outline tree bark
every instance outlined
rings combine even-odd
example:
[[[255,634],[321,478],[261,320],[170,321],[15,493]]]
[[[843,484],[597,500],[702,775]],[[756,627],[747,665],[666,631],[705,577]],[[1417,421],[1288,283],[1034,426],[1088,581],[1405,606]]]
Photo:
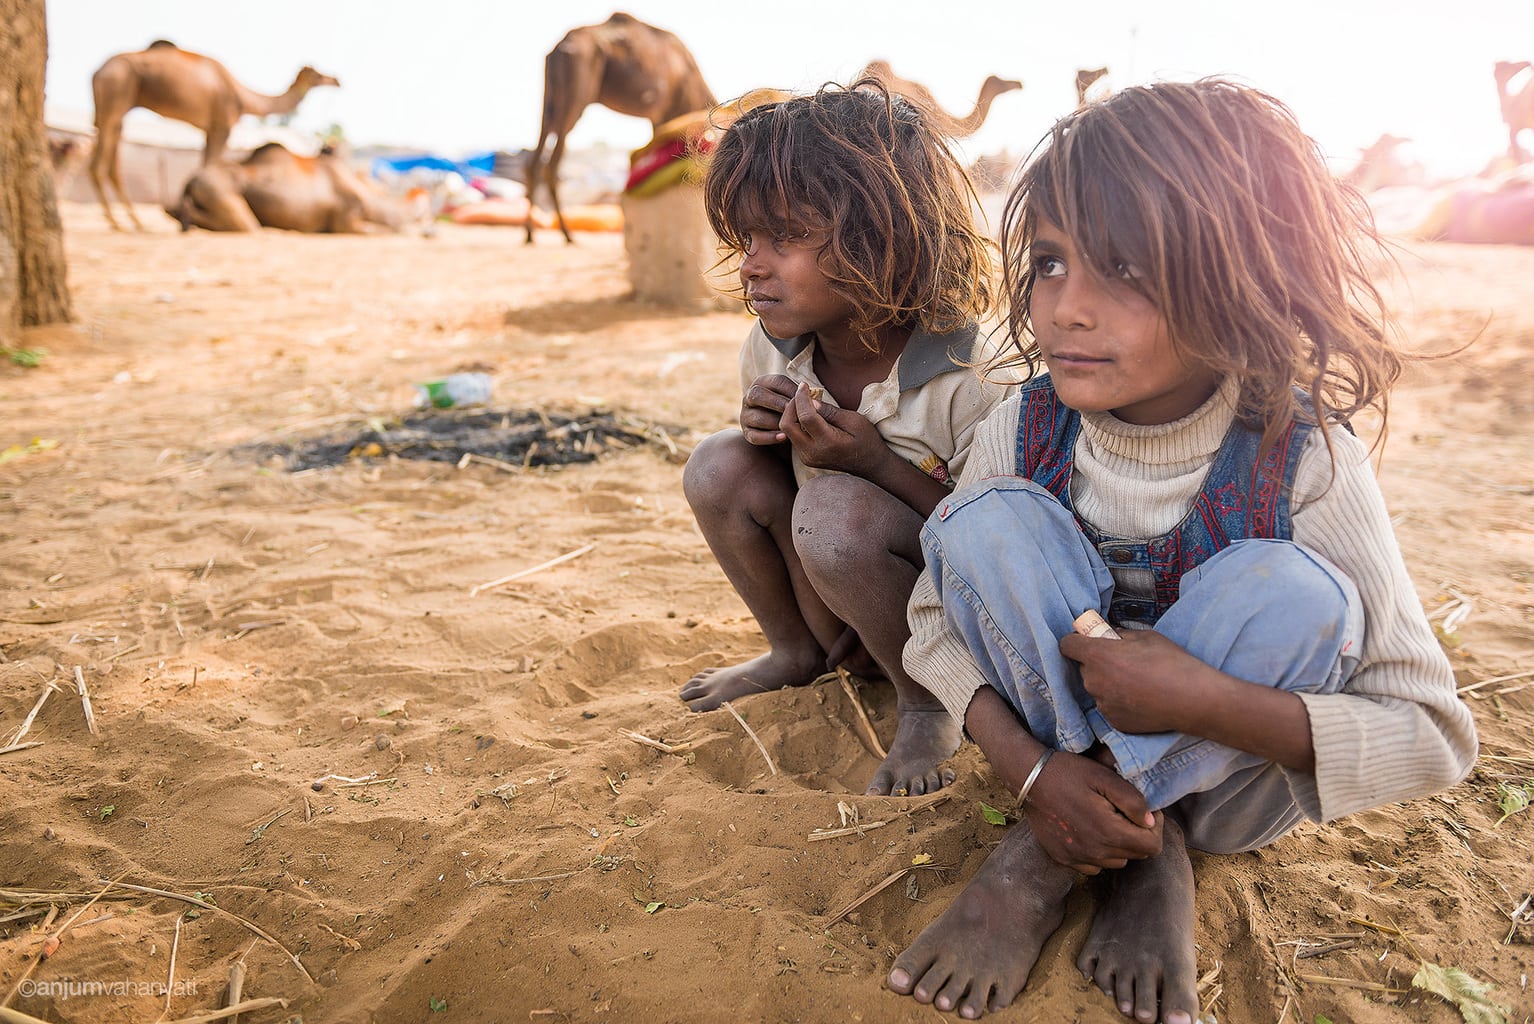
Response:
[[[45,0],[0,0],[0,344],[16,336],[19,328],[71,320],[63,246],[63,236],[44,124],[44,91],[47,50]]]

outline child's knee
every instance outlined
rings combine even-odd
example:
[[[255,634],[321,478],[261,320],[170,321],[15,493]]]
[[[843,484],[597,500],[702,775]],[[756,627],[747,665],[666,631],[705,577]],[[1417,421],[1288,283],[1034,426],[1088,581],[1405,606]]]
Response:
[[[941,502],[927,521],[922,540],[930,553],[941,552],[941,560],[956,567],[961,564],[994,565],[1004,549],[1013,553],[1021,546],[1041,551],[1058,546],[1073,550],[1087,546],[1070,514],[1048,490],[1020,477],[992,480],[953,495]]]
[[[826,474],[809,479],[800,487],[794,503],[792,533],[796,550],[807,567],[843,564],[872,545],[882,544],[883,517],[877,503],[878,496],[888,497],[887,493],[862,478],[841,474]]]
[[[1276,607],[1297,630],[1344,621],[1359,604],[1356,586],[1339,568],[1320,556],[1289,541],[1269,539],[1245,539],[1227,546],[1196,569],[1194,578],[1183,577],[1182,592],[1188,595],[1200,588],[1217,590],[1229,595],[1240,593],[1258,607]]]
[[[737,429],[717,432],[703,439],[690,454],[684,467],[682,480],[684,495],[694,509],[728,504],[728,495],[741,493],[753,471],[753,447]]]

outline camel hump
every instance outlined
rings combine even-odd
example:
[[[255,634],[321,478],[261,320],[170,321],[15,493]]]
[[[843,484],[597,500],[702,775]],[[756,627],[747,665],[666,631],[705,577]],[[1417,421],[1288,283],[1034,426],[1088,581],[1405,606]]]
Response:
[[[147,50],[166,49],[179,49],[175,43],[165,39],[158,39],[148,44]]]
[[[287,156],[293,155],[280,142],[266,142],[255,149],[247,159],[247,163],[258,159],[275,158],[280,155]]]
[[[609,17],[608,22],[614,24],[638,24],[639,20],[631,14],[621,11],[615,11]]]

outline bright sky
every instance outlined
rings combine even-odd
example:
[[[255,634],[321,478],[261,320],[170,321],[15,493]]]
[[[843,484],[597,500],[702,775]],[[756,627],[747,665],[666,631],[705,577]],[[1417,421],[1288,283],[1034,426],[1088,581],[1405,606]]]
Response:
[[[1286,3],[1233,0],[871,0],[793,0],[737,5],[681,0],[634,0],[616,9],[613,0],[464,0],[440,4],[383,0],[263,0],[259,5],[187,0],[48,0],[48,107],[90,116],[90,76],[107,57],[164,38],[222,61],[248,88],[280,94],[305,62],[339,78],[343,88],[314,90],[300,108],[293,126],[318,131],[338,122],[355,145],[382,143],[428,148],[453,156],[484,149],[518,150],[537,142],[544,56],[570,27],[600,22],[619,8],[680,35],[721,100],[762,85],[801,90],[851,75],[870,59],[882,57],[901,75],[924,83],[951,112],[968,113],[987,73],[1023,80],[1025,89],[999,97],[983,130],[964,144],[964,156],[1027,152],[1053,119],[1073,107],[1075,69],[1108,65],[1107,86],[1226,73],[1268,90],[1289,104],[1339,168],[1353,164],[1359,150],[1385,132],[1413,139],[1405,154],[1445,177],[1476,173],[1507,146],[1491,70],[1497,60],[1534,60],[1534,0],[1290,0]],[[570,145],[638,148],[650,139],[648,123],[592,106],[572,133]],[[158,119],[139,110],[129,118]]]

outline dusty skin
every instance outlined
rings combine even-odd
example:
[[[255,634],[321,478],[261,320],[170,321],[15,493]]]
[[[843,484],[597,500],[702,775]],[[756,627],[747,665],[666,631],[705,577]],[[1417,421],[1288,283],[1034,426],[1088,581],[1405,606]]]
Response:
[[[932,797],[862,797],[878,763],[836,681],[733,700],[771,757],[776,774],[727,709],[691,712],[677,692],[698,671],[760,654],[764,640],[700,538],[681,492],[682,467],[656,444],[554,472],[355,459],[338,468],[293,474],[241,458],[238,446],[351,428],[410,409],[414,382],[472,366],[495,374],[497,405],[579,411],[598,403],[648,421],[687,425],[679,449],[730,422],[739,404],[735,357],[749,320],[732,312],[695,316],[629,301],[619,238],[550,233],[528,248],[518,230],[444,225],[439,238],[181,234],[157,208],[140,207],[146,233],[112,233],[95,203],[63,208],[76,325],[28,332],[22,343],[48,352],[37,370],[0,363],[0,449],[57,441],[0,463],[0,742],[9,738],[55,681],[26,738],[43,745],[0,756],[0,919],[18,913],[17,891],[97,893],[103,877],[204,898],[266,931],[304,965],[229,916],[136,892],[96,903],[28,979],[140,983],[138,994],[13,996],[7,1006],[51,1022],[143,1022],[161,1016],[173,945],[177,983],[166,1021],[218,1007],[232,963],[245,957],[244,997],[289,1000],[240,1020],[268,1022],[717,1021],[722,995],[735,1022],[926,1022],[941,1015],[884,985],[897,957],[948,907],[1007,833],[980,813],[1011,804],[971,745],[951,760],[955,784]],[[1381,479],[1423,601],[1440,623],[1452,615],[1453,660],[1480,727],[1484,756],[1469,781],[1438,797],[1301,829],[1269,850],[1231,858],[1192,854],[1199,995],[1219,1021],[1457,1024],[1459,1011],[1410,985],[1421,959],[1473,973],[1521,1024],[1534,1020],[1534,926],[1510,919],[1533,887],[1534,809],[1498,821],[1497,782],[1534,783],[1533,568],[1533,249],[1440,245],[1405,250],[1408,285],[1396,290],[1410,343],[1444,347],[1484,330],[1470,353],[1414,374],[1398,391]],[[1126,1019],[1076,965],[1092,925],[1097,884],[1075,884],[1020,996],[986,1021],[1109,1024]],[[0,1000],[35,960],[43,912],[0,922]],[[896,721],[889,687],[859,688],[885,745]],[[471,588],[596,543],[587,554],[470,597]],[[86,732],[73,667],[87,683],[100,735]],[[867,830],[819,841],[816,829],[843,829],[842,802]],[[379,773],[371,786],[314,779]],[[668,755],[627,733],[685,748]],[[72,897],[51,927],[84,907]]]

